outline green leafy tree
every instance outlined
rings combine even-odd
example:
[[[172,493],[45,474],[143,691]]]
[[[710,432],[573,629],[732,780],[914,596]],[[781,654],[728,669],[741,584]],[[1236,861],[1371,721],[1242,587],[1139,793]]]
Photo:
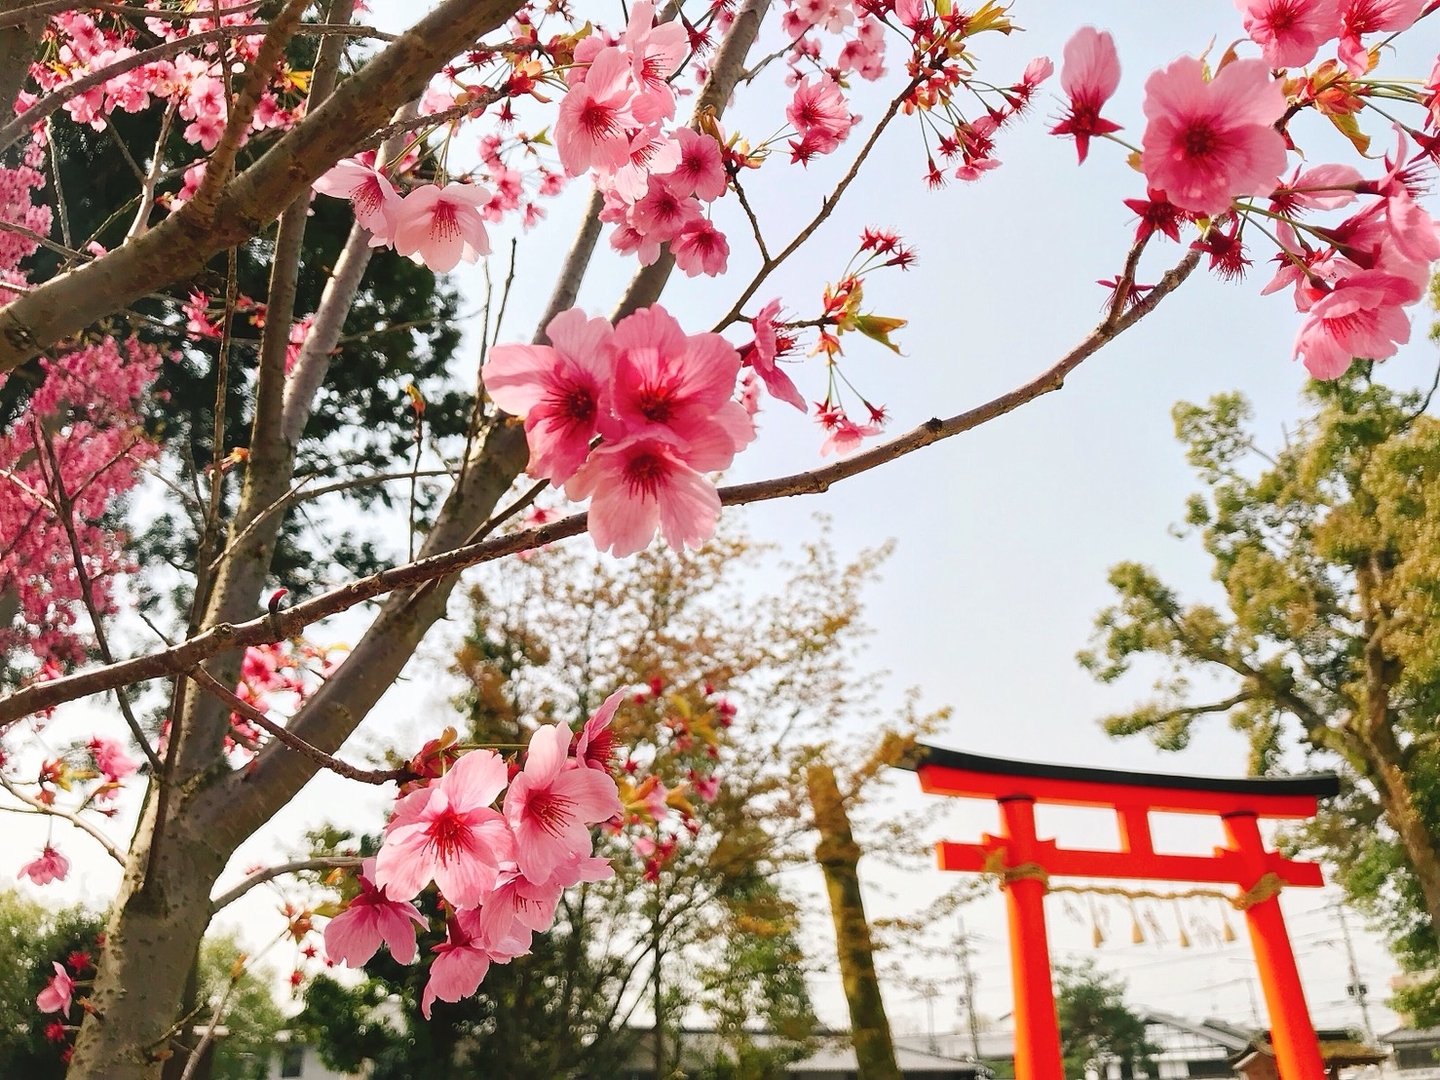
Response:
[[[1139,1069],[1150,1075],[1155,1075],[1152,1057],[1160,1051],[1146,1040],[1145,1023],[1124,1004],[1125,983],[1119,977],[1099,971],[1091,960],[1084,963],[1060,965],[1056,969],[1056,1001],[1065,1073],[1070,1077],[1084,1077],[1088,1071],[1097,1070],[1103,1077],[1108,1062],[1119,1061],[1121,1076],[1129,1078]]]
[[[250,963],[234,937],[209,937],[202,946],[199,968],[199,1000],[206,1003],[199,1014],[202,1024],[211,1017],[217,1004],[225,1004],[219,1019],[227,1033],[217,1040],[210,1076],[214,1080],[264,1080],[276,1045],[276,1035],[287,1026],[287,1020],[272,992],[273,974],[268,968]]]
[[[1186,523],[1206,547],[1226,600],[1223,606],[1186,602],[1145,566],[1122,562],[1109,575],[1120,599],[1098,617],[1096,646],[1079,658],[1100,681],[1116,681],[1139,659],[1162,666],[1154,698],[1103,723],[1114,736],[1148,733],[1162,749],[1183,750],[1199,720],[1222,716],[1249,738],[1251,770],[1258,775],[1279,771],[1292,747],[1344,776],[1345,790],[1295,842],[1318,848],[1334,863],[1352,899],[1384,926],[1401,963],[1414,970],[1434,969],[1440,959],[1440,744],[1434,732],[1440,701],[1440,421],[1425,413],[1428,396],[1395,392],[1370,382],[1367,364],[1360,369],[1336,383],[1312,383],[1307,392],[1316,412],[1275,452],[1263,451],[1250,432],[1251,410],[1239,394],[1220,395],[1204,407],[1182,403],[1175,408],[1176,431],[1207,490],[1191,498]],[[1411,996],[1424,1023],[1440,1020],[1433,984]],[[1191,679],[1197,676],[1229,685],[1205,697]]]
[[[16,890],[0,891],[0,1076],[40,1080],[58,1080],[67,1072],[55,1039],[46,1034],[53,1024],[65,1022],[55,1014],[41,1014],[36,1006],[36,997],[54,975],[53,963],[60,962],[77,981],[94,975],[92,963],[104,918],[79,906],[55,908],[29,900]],[[77,1023],[80,1010],[78,1004],[71,1008],[70,1023]],[[76,987],[75,998],[84,997],[84,985]]]

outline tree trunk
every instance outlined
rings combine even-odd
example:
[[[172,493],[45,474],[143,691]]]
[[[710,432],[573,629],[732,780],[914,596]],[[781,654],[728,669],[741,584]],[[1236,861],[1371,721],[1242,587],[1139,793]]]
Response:
[[[859,848],[853,838],[850,822],[832,768],[819,762],[807,768],[807,787],[821,841],[815,854],[825,876],[836,932],[839,966],[851,1021],[851,1039],[856,1055],[859,1080],[901,1080],[873,961],[873,949],[858,879]]]
[[[182,807],[172,802],[156,865],[147,868],[155,805],[153,796],[147,804],[107,928],[106,938],[91,998],[94,1012],[80,1028],[67,1080],[156,1080],[160,1077],[172,1027],[181,1010],[185,987],[210,917],[209,891],[231,854],[212,845],[211,839],[188,831]]]

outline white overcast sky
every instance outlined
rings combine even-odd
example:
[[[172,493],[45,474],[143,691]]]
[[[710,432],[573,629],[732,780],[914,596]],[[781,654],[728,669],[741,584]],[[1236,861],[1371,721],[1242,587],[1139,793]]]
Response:
[[[1198,543],[1169,534],[1195,482],[1172,435],[1170,406],[1238,388],[1255,404],[1260,441],[1278,440],[1299,418],[1304,370],[1288,359],[1298,319],[1288,294],[1259,296],[1270,270],[1262,264],[1241,284],[1225,284],[1200,273],[1146,321],[1083,365],[1061,391],[978,430],[842,484],[822,497],[785,500],[738,511],[755,535],[793,543],[815,534],[815,512],[831,514],[844,553],[896,538],[897,550],[869,599],[872,665],[890,671],[890,699],[917,685],[926,706],[956,709],[943,744],[973,752],[1095,766],[1221,775],[1243,775],[1246,749],[1221,721],[1205,727],[1184,754],[1161,756],[1145,741],[1112,742],[1095,721],[1144,695],[1147,677],[1100,688],[1074,662],[1098,610],[1110,601],[1106,569],[1120,559],[1144,560],[1190,598],[1219,598]],[[1001,135],[998,153],[1005,165],[978,184],[928,191],[915,123],[897,121],[828,226],[750,305],[781,295],[789,310],[813,313],[823,284],[838,275],[863,225],[892,227],[916,248],[920,262],[909,274],[876,274],[865,293],[874,310],[911,320],[898,335],[904,356],[860,344],[846,363],[849,377],[892,411],[891,433],[974,406],[1041,372],[1095,324],[1105,295],[1095,280],[1115,276],[1134,228],[1122,198],[1142,196],[1144,184],[1114,145],[1096,143],[1084,168],[1077,168],[1072,144],[1045,134],[1060,92],[1052,79],[1029,119]],[[1232,4],[1021,0],[1012,13],[1027,32],[977,41],[982,76],[1013,83],[1031,56],[1059,57],[1067,36],[1086,22],[1114,32],[1125,73],[1109,114],[1139,140],[1141,86],[1151,69],[1242,36]],[[1177,1013],[1250,1019],[1252,970],[1244,935],[1232,946],[1178,948],[1171,909],[1160,910],[1168,944],[1130,945],[1128,912],[1110,904],[1110,941],[1092,951],[1090,926],[1053,897],[1048,908],[1056,958],[1088,956],[1129,979],[1133,1002]],[[1289,890],[1283,897],[1315,1018],[1322,1025],[1359,1024],[1359,1014],[1345,999],[1345,955],[1327,891]],[[569,242],[580,200],[579,184],[522,243],[506,337],[527,339],[548,292],[547,273]],[[805,172],[777,163],[746,184],[770,239],[783,238],[816,207],[868,124],[835,157]],[[716,210],[735,251],[727,279],[673,280],[662,301],[693,333],[728,309],[753,260],[732,196]],[[749,480],[815,467],[821,434],[787,406],[769,406],[761,416],[761,439],[737,461],[730,479]],[[381,804],[373,795],[327,780],[312,786],[271,829],[241,850],[235,866],[267,861],[308,826],[346,809],[374,824]],[[994,895],[969,907],[982,1014],[1009,1012],[1003,902]],[[439,729],[444,706],[415,681],[389,694],[358,739]],[[1378,373],[1394,386],[1428,383],[1438,358],[1424,331],[1434,316],[1422,306],[1416,340]],[[939,871],[902,880],[862,862],[877,912],[895,908],[894,895],[939,892],[947,883]],[[629,273],[626,263],[604,257],[586,279],[580,302],[598,314],[609,310]],[[1067,844],[1114,844],[1114,828],[1090,814],[1057,812],[1041,818]],[[784,102],[756,94],[737,103],[726,122],[761,139],[777,127]],[[1393,963],[1354,918],[1361,971],[1374,1001],[1384,998]],[[113,867],[87,859],[64,894],[102,901],[113,887]],[[1218,826],[1162,822],[1156,836],[1188,851],[1221,843]],[[963,841],[997,825],[993,808],[972,805],[947,816],[945,835]],[[923,1030],[925,1002],[894,987],[887,998],[898,1030]],[[1438,40],[1432,26],[1404,53],[1401,74],[1425,75]],[[257,898],[221,921],[254,936],[274,898]],[[815,990],[824,1021],[845,1023],[836,979],[816,978]],[[39,843],[36,834],[17,827],[0,838],[12,866]],[[1297,129],[1317,162],[1336,147],[1308,118]],[[1139,277],[1151,282],[1181,251],[1163,242]],[[948,927],[934,941],[936,975],[954,970]],[[812,400],[823,394],[822,372],[814,363],[794,375]],[[414,8],[384,0],[374,15],[383,26],[396,24]],[[959,1024],[952,993],[934,1004],[937,1029]],[[801,882],[813,897],[817,935],[829,923],[820,892]],[[1383,122],[1365,120],[1378,148],[1392,145]],[[880,102],[861,91],[855,111],[878,117]],[[1186,908],[1217,923],[1218,906]],[[1394,1027],[1393,1015],[1375,1010],[1376,1028]]]

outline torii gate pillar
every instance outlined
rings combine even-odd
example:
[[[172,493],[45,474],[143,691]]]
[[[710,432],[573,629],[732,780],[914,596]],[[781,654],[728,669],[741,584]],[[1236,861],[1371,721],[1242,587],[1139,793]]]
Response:
[[[1043,902],[1052,876],[1069,876],[1231,884],[1243,890],[1235,903],[1244,911],[1270,1018],[1271,1039],[1281,1080],[1325,1080],[1326,1074],[1278,900],[1281,887],[1323,885],[1318,865],[1293,861],[1265,849],[1257,818],[1305,819],[1317,812],[1319,798],[1338,794],[1338,779],[1329,773],[1277,779],[1229,779],[1133,773],[987,758],[917,744],[900,764],[918,773],[922,790],[935,794],[996,800],[1001,813],[1001,836],[984,835],[979,844],[942,841],[937,850],[941,869],[1000,874],[1006,895],[1014,992],[1017,1080],[1064,1080]],[[1034,807],[1038,803],[1108,807],[1116,812],[1122,841],[1119,851],[1059,848],[1055,841],[1037,837]],[[1208,856],[1156,853],[1151,839],[1150,812],[1211,815],[1221,820],[1230,844]]]

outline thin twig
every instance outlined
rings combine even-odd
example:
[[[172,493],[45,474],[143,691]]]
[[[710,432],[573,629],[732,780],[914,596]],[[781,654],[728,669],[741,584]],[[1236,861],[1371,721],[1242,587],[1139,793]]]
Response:
[[[129,241],[141,235],[148,227],[149,219],[155,205],[157,185],[164,170],[165,148],[167,144],[172,123],[177,111],[177,105],[172,101],[167,107],[163,115],[158,136],[155,144],[151,166],[141,185],[140,202],[134,219],[125,239]]]
[[[59,818],[66,821],[95,839],[110,856],[123,867],[126,860],[116,845],[95,826],[78,815],[62,809],[42,803],[19,790],[4,774],[0,772],[0,786],[35,812]]]
[[[213,899],[210,904],[210,911],[212,915],[233,903],[253,888],[280,876],[308,870],[336,868],[352,868],[362,866],[364,859],[358,856],[326,856],[296,860],[263,869],[248,876],[238,885]]]
[[[77,4],[75,0],[43,0],[43,2],[12,9],[0,16],[0,30],[23,25],[31,19],[57,11],[72,9],[99,11],[144,19],[157,18],[170,22],[200,21],[214,19],[214,14],[208,11],[196,11],[188,12],[100,2],[86,2]],[[248,2],[225,8],[223,14],[230,15],[247,13],[260,7],[263,0],[248,0]]]
[[[37,423],[36,438],[49,460],[51,473],[49,482],[57,513],[67,537],[83,604],[89,616],[98,652],[105,663],[114,663],[114,657],[110,649],[102,615],[95,600],[92,581],[84,563],[84,552],[74,525],[74,506],[64,486],[60,462],[49,437],[41,434]],[[153,770],[159,771],[163,766],[135,716],[129,700],[127,687],[116,687],[116,695],[120,710],[133,737],[143,751]]]
[[[201,666],[197,665],[185,672],[186,676],[215,697],[270,734],[287,747],[345,778],[376,785],[408,779],[414,775],[407,767],[383,770],[358,768],[338,759],[303,740],[272,720],[263,712],[238,697]]]

